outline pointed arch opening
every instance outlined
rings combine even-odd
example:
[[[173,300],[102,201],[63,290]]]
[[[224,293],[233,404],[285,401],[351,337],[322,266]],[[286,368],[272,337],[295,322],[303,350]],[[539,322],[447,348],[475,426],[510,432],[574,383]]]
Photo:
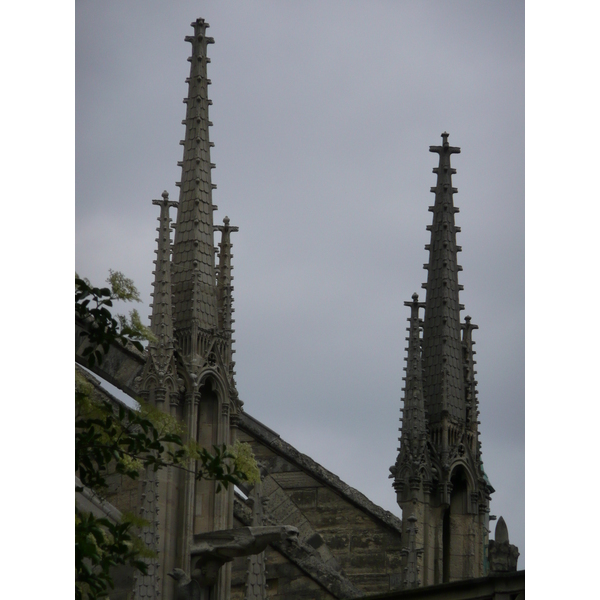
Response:
[[[456,558],[461,557],[465,560],[463,545],[464,534],[461,525],[469,511],[470,478],[463,465],[458,465],[453,469],[450,479],[451,488],[449,505],[444,512],[442,528],[443,549],[442,553],[443,561],[443,583],[463,578],[464,565],[460,565],[461,561]],[[451,557],[455,557],[454,562]]]

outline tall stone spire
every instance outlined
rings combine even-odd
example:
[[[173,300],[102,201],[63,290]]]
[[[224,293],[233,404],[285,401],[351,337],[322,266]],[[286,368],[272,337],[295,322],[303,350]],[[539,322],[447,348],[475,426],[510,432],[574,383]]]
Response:
[[[212,37],[207,37],[206,31],[209,26],[202,18],[192,23],[195,35],[184,38],[192,44],[190,75],[188,79],[188,96],[183,100],[187,105],[185,124],[186,128],[185,140],[180,143],[184,146],[183,159],[179,164],[182,168],[179,205],[173,252],[173,284],[175,329],[182,355],[193,362],[198,356],[202,333],[212,331],[217,328],[218,323],[213,232],[213,216],[212,191],[215,187],[211,181],[211,170],[214,166],[210,161],[210,147],[214,145],[209,138],[209,105],[213,104],[208,98],[207,63],[211,61],[207,56],[207,45],[215,42]]]
[[[232,354],[232,259],[230,233],[239,229],[230,226],[227,217],[223,226],[213,227],[213,213],[211,171],[209,129],[209,109],[207,69],[207,46],[215,41],[206,35],[208,24],[201,18],[192,23],[193,35],[185,38],[192,46],[186,103],[185,134],[181,175],[179,203],[170,202],[166,191],[161,200],[152,201],[161,208],[151,322],[151,328],[155,338],[148,344],[146,365],[138,381],[140,393],[149,402],[182,422],[185,429],[184,438],[205,448],[226,447],[234,443],[236,418],[241,405],[235,387]],[[144,531],[144,540],[157,555],[149,564],[149,575],[137,581],[136,592],[138,596],[173,598],[174,589],[167,575],[177,568],[191,574],[194,568],[191,550],[195,535],[233,528],[233,485],[224,493],[216,494],[216,482],[195,476],[199,465],[192,457],[183,470],[169,468],[147,474],[141,505],[152,517]],[[231,580],[231,565],[224,565],[215,575],[216,579],[211,584],[210,597],[219,600],[228,599]],[[178,210],[173,244],[170,243],[169,209],[176,206]],[[215,229],[221,231],[221,238],[218,271],[215,264]]]
[[[441,421],[443,413],[447,413],[451,421],[465,422],[465,415],[460,312],[463,307],[459,302],[459,290],[463,289],[458,283],[458,271],[462,270],[457,261],[457,254],[461,249],[456,243],[456,233],[461,230],[455,226],[454,215],[458,211],[453,202],[453,196],[458,190],[452,186],[452,175],[457,171],[450,166],[450,155],[460,152],[460,148],[449,146],[448,134],[444,132],[442,146],[430,146],[430,152],[439,153],[439,166],[432,171],[437,174],[437,185],[430,190],[435,194],[435,204],[428,209],[433,213],[433,224],[426,229],[431,230],[431,243],[425,247],[429,252],[429,263],[423,267],[428,270],[427,283],[422,286],[427,290],[423,337],[423,360],[426,406],[431,424]]]
[[[431,232],[431,242],[425,247],[429,252],[428,273],[425,304],[419,303],[415,293],[412,303],[404,303],[411,307],[403,424],[398,457],[391,471],[403,519],[403,535],[414,538],[416,546],[423,549],[422,554],[406,555],[407,587],[416,583],[415,568],[421,569],[423,585],[484,576],[487,572],[488,518],[490,494],[494,491],[483,471],[478,433],[478,417],[472,331],[477,328],[468,316],[461,323],[458,273],[462,268],[457,263],[457,254],[461,249],[456,243],[456,234],[461,230],[455,225],[454,216],[458,211],[453,202],[452,175],[457,172],[450,165],[450,156],[461,150],[448,144],[448,134],[444,132],[442,146],[430,146],[430,151],[439,154],[439,165],[432,170],[437,176],[434,205],[428,209],[433,212],[433,223],[426,228]],[[421,322],[418,315],[422,307],[426,310]],[[418,336],[422,327],[422,340]]]

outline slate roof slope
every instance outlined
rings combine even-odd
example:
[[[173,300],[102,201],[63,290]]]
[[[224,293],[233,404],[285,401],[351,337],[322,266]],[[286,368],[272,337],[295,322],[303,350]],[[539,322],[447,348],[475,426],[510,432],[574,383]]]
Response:
[[[302,469],[308,474],[330,487],[355,506],[364,511],[396,533],[401,534],[402,528],[401,520],[390,512],[383,509],[372,502],[363,494],[342,481],[339,477],[326,469],[308,456],[302,453],[285,441],[275,432],[247,413],[243,411],[240,415],[239,428],[249,434],[255,437],[271,449]]]

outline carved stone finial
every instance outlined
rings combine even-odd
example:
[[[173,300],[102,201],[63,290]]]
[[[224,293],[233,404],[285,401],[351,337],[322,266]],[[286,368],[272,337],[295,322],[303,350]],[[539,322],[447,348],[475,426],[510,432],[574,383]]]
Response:
[[[498,520],[495,530],[495,541],[498,543],[509,542],[509,538],[507,526],[502,516]]]
[[[168,200],[169,196],[168,192],[165,190],[164,192],[163,190],[162,197],[165,201]]]
[[[413,301],[416,302],[418,301],[418,294],[415,292],[412,296]]]
[[[489,555],[490,569],[492,573],[503,572],[513,572],[517,570],[517,565],[519,554],[518,548],[509,542],[508,530],[504,519],[500,517],[496,526],[495,535],[495,540],[490,540],[488,549]]]

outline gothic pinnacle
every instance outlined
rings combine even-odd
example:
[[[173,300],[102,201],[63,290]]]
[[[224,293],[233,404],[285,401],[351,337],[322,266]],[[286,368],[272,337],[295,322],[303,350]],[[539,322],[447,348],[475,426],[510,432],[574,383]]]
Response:
[[[421,353],[421,340],[420,333],[422,322],[419,316],[419,310],[425,307],[424,303],[419,303],[416,292],[412,297],[412,302],[405,302],[404,305],[410,307],[411,313],[408,320],[410,325],[407,330],[409,334],[406,362],[406,378],[402,426],[402,437],[403,443],[408,443],[409,439],[415,442],[423,437],[426,431],[426,422],[423,391]]]
[[[216,226],[214,229],[221,232],[221,240],[219,244],[219,262],[217,272],[217,304],[219,321],[218,328],[230,337],[232,331],[232,325],[234,321],[232,317],[234,310],[232,306],[233,302],[232,292],[234,287],[231,284],[233,277],[230,272],[233,270],[232,262],[233,254],[230,252],[233,246],[231,243],[231,232],[236,232],[240,229],[234,226],[230,226],[230,220],[226,215],[221,226]]]
[[[155,261],[155,279],[153,283],[154,290],[152,294],[153,299],[151,321],[151,329],[158,341],[150,343],[154,347],[161,346],[166,347],[172,345],[173,337],[172,306],[171,297],[172,293],[171,286],[171,269],[170,258],[171,254],[170,227],[171,220],[168,209],[178,206],[176,202],[170,201],[168,191],[163,191],[161,200],[152,200],[152,204],[160,206],[159,225],[157,229],[158,235],[156,240],[158,245],[155,251],[157,257]]]

